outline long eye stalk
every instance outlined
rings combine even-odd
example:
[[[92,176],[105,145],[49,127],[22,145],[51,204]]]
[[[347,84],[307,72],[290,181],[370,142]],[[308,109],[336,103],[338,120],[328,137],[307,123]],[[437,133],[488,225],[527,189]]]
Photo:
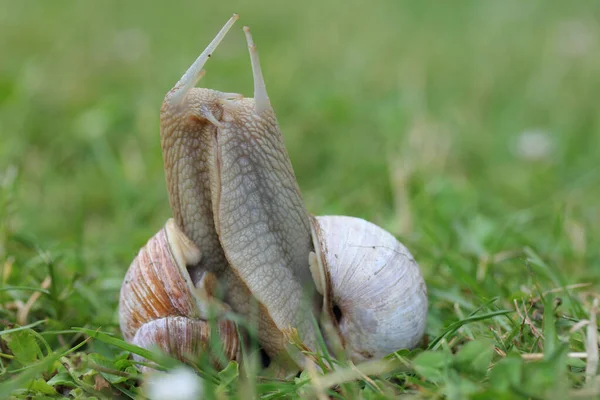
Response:
[[[180,80],[176,84],[171,91],[171,96],[168,98],[172,105],[179,104],[181,103],[190,89],[194,87],[204,74],[202,69],[207,61],[211,56],[223,39],[227,33],[239,17],[238,14],[234,14],[226,23],[211,42],[184,74]]]
[[[254,84],[254,92],[255,110],[258,115],[260,115],[266,110],[271,109],[270,101],[267,92],[260,64],[257,50],[251,35],[250,29],[246,25],[243,29],[245,33],[250,55]]]

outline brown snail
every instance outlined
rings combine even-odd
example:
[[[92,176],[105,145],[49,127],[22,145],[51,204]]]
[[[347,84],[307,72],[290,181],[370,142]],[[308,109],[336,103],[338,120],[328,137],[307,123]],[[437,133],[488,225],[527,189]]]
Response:
[[[255,46],[248,28],[244,28],[249,48],[254,81],[254,98],[194,87],[203,74],[202,68],[236,19],[235,14],[165,98],[161,111],[161,139],[169,196],[175,221],[167,223],[164,232],[178,231],[184,239],[176,241],[197,251],[177,265],[191,293],[200,287],[203,301],[213,302],[205,284],[213,281],[224,287],[223,306],[257,321],[259,342],[269,356],[285,365],[291,358],[297,367],[303,368],[305,358],[288,343],[292,332],[308,350],[316,350],[316,319],[332,327],[325,332],[327,341],[340,343],[352,360],[380,357],[400,348],[414,347],[423,335],[427,310],[426,288],[418,266],[408,251],[390,234],[363,220],[347,217],[311,217],[304,205],[273,109],[268,98]],[[128,273],[121,295],[122,314],[135,312],[136,302],[143,308],[143,295],[130,299],[136,274]],[[136,328],[130,326],[132,319],[121,317],[121,326],[126,340],[135,342]],[[144,251],[162,253],[171,243],[161,239]],[[132,266],[144,263],[142,251]]]

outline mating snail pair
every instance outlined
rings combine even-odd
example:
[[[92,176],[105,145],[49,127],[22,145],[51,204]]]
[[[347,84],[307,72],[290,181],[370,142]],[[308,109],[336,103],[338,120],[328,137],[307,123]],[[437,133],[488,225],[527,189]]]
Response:
[[[183,360],[204,350],[210,334],[209,315],[221,315],[217,325],[226,357],[239,360],[241,348],[235,324],[223,316],[229,310],[257,322],[259,343],[273,362],[302,369],[306,360],[290,342],[290,334],[299,339],[303,348],[317,351],[317,320],[321,323],[327,345],[341,346],[352,361],[382,357],[396,350],[416,346],[424,333],[427,310],[426,288],[419,268],[408,250],[386,231],[364,220],[341,216],[311,216],[306,209],[266,90],[255,46],[248,28],[244,28],[249,48],[254,82],[254,98],[245,98],[241,95],[194,87],[204,73],[203,66],[237,19],[235,14],[167,95],[161,109],[161,141],[169,196],[173,217],[140,251],[127,272],[120,296],[120,325],[126,341],[146,348],[157,346],[167,353]],[[225,293],[217,299],[217,291]]]

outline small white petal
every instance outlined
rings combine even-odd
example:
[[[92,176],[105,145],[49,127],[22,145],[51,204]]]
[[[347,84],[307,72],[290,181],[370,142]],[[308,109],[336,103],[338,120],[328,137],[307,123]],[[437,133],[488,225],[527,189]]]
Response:
[[[525,131],[520,134],[517,139],[515,148],[516,154],[519,158],[529,161],[535,161],[548,158],[553,150],[554,144],[551,136],[548,132],[541,130],[528,130],[530,131]]]
[[[147,377],[145,384],[145,392],[149,399],[154,400],[196,400],[202,398],[203,390],[203,381],[191,369],[184,367],[178,367],[166,373],[157,372]]]

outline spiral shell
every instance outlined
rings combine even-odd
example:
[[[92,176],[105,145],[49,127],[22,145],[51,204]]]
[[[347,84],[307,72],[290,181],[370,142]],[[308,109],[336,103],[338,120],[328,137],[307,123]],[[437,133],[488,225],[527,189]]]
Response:
[[[428,306],[426,287],[420,269],[409,251],[391,234],[379,227],[362,219],[343,216],[320,216],[313,219],[312,235],[315,251],[308,260],[318,288],[324,296],[324,308],[334,322],[341,344],[350,358],[355,361],[383,357],[399,349],[416,347],[424,333]]]
[[[166,353],[185,362],[190,358],[194,358],[206,350],[210,339],[211,325],[205,318],[209,306],[220,304],[211,297],[212,288],[216,282],[213,275],[207,272],[195,286],[185,265],[195,265],[200,260],[200,252],[192,242],[181,232],[171,218],[162,230],[153,236],[141,250],[133,261],[125,277],[120,295],[120,322],[121,330],[126,341],[144,348],[156,346]],[[231,360],[238,359],[240,349],[236,327],[232,321],[221,319],[216,323],[225,356]]]

